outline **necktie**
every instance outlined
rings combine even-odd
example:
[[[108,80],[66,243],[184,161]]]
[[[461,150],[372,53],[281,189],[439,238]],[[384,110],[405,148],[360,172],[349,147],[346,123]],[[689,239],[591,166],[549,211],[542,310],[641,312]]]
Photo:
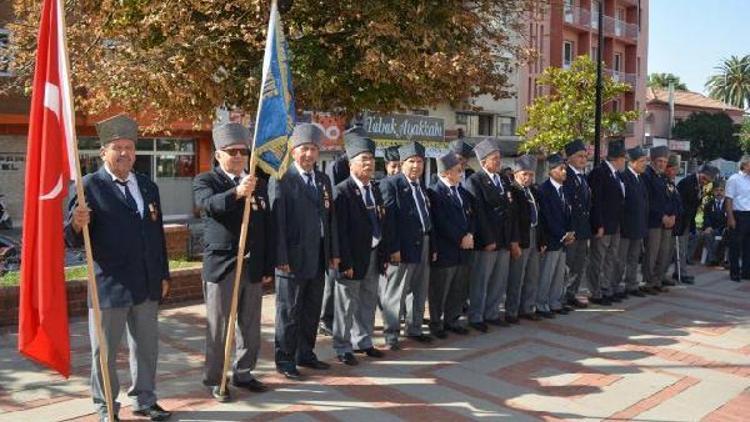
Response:
[[[454,202],[454,203],[461,211],[461,215],[463,219],[464,223],[466,221],[466,217],[465,213],[463,209],[463,203],[460,197],[460,195],[457,189],[457,186],[451,186],[450,188],[452,195],[451,193],[451,198]]]
[[[621,190],[623,197],[625,196],[625,189],[623,180],[621,175],[619,172],[615,172],[616,180],[617,180]]]
[[[235,186],[239,185],[240,181],[240,177],[239,176],[235,176],[233,179]]]
[[[524,191],[527,198],[531,205],[531,221],[530,221],[532,226],[536,226],[538,217],[538,213],[536,204],[532,194],[531,193],[529,189],[530,188],[525,188]]]
[[[305,172],[304,175],[306,179],[306,184],[310,187],[314,189],[315,189],[315,186],[313,182],[313,176],[311,172]]]
[[[415,182],[410,183],[413,187],[417,201],[418,211],[422,217],[423,227],[425,233],[431,231],[431,226],[430,219],[424,199],[419,184]]]
[[[565,199],[563,189],[561,186],[559,189],[558,187],[558,194],[560,199],[563,204],[565,203]]]
[[[501,181],[499,176],[496,173],[493,177],[493,180],[498,189],[499,189],[501,194],[505,193],[504,192],[504,189]]]
[[[136,212],[138,212],[137,204],[128,187],[127,181],[124,182],[119,180],[114,180],[118,185],[124,187],[124,193],[126,202],[129,208],[130,208]]]
[[[371,193],[370,185],[364,185],[365,193],[365,203],[369,218],[372,225],[373,231],[373,237],[377,239],[381,239],[381,231],[376,209]]]

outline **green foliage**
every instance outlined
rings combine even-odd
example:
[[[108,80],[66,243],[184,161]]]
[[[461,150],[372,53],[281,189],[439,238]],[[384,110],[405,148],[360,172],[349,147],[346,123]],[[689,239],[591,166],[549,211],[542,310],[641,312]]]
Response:
[[[705,86],[709,91],[709,96],[742,109],[750,108],[750,54],[743,57],[733,56],[725,60],[718,66],[714,68],[719,72],[710,77]]]
[[[688,91],[687,86],[682,82],[681,82],[679,77],[671,73],[653,73],[648,76],[647,86],[654,88],[659,88],[668,89],[671,82],[673,85],[675,90]]]
[[[537,97],[527,109],[528,121],[516,131],[523,140],[522,150],[535,152],[550,153],[560,151],[566,143],[578,137],[588,143],[592,143],[594,139],[595,111],[596,64],[586,56],[578,56],[567,70],[555,67],[548,67],[538,79],[538,84],[551,87],[551,94]],[[638,119],[638,111],[604,112],[602,116],[602,137],[617,135],[623,131],[627,122]],[[615,81],[605,74],[603,78],[602,100],[604,105],[632,89],[628,84]]]
[[[740,145],[744,153],[750,153],[750,117],[745,117],[741,126],[739,130],[739,137],[738,135]]]
[[[726,113],[715,113],[699,112],[692,114],[684,120],[677,123],[673,130],[673,136],[678,139],[689,140],[691,144],[691,153],[698,159],[704,161],[710,161],[721,157],[727,160],[738,161],[742,154],[741,146],[737,135],[739,128]]]

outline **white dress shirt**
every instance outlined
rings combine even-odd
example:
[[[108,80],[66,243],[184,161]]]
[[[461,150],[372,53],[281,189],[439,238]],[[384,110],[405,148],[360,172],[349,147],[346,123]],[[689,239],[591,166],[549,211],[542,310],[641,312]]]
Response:
[[[732,207],[734,211],[750,211],[750,175],[746,174],[742,172],[738,172],[729,178],[726,184],[726,190],[725,197],[732,199]]]
[[[122,180],[115,176],[113,172],[109,168],[105,162],[104,167],[105,171],[107,172],[112,179],[113,183],[116,181],[125,182],[127,183],[127,187],[134,199],[136,203],[138,212],[142,218],[144,214],[144,201],[142,196],[134,173],[130,172],[128,175],[127,180]],[[115,183],[118,188],[125,198],[125,186]]]
[[[411,188],[413,198],[415,202],[417,209],[417,213],[420,219],[424,233],[427,229],[426,224],[421,213],[419,211],[419,204],[418,200],[417,195],[421,195],[422,198],[425,204],[425,212],[429,217],[429,210],[427,204],[427,199],[426,199],[420,184],[418,180],[414,181],[410,180],[407,176],[407,180]],[[416,187],[412,184],[412,183],[416,183]]]

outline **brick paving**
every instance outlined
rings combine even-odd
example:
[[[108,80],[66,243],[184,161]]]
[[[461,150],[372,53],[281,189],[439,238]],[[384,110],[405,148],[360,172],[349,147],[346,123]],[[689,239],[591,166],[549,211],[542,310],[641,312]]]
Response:
[[[273,371],[273,295],[264,296],[263,345],[257,375],[273,389],[263,395],[233,390],[233,401],[222,405],[212,400],[201,384],[204,306],[197,304],[161,310],[158,392],[162,406],[176,412],[172,420],[192,421],[309,420],[333,421],[446,420],[532,420],[745,421],[750,417],[750,282],[729,282],[726,272],[697,268],[696,286],[674,287],[670,293],[644,298],[633,298],[615,307],[586,309],[556,319],[491,330],[490,334],[453,335],[428,347],[407,341],[401,352],[388,352],[384,360],[361,358],[359,367],[347,367],[335,362],[330,338],[320,336],[317,350],[320,358],[333,363],[332,371],[315,373],[301,368],[308,377],[302,382],[290,382]],[[67,381],[18,356],[15,333],[0,335],[0,421],[23,421],[96,420],[88,393],[90,357],[85,318],[72,320],[73,376]],[[117,358],[123,389],[129,385],[125,345]],[[121,393],[122,420],[135,420],[126,397]]]

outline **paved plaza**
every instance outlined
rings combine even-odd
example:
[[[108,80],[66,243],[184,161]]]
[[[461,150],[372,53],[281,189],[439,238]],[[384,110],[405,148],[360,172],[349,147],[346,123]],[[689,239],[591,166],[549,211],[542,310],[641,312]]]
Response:
[[[750,282],[730,283],[726,271],[700,269],[695,286],[673,287],[668,294],[632,299],[611,308],[595,307],[543,322],[524,321],[516,327],[491,329],[488,334],[454,335],[429,347],[407,341],[401,352],[389,352],[383,360],[360,357],[360,366],[348,367],[336,362],[329,337],[319,337],[318,356],[334,365],[328,373],[301,369],[308,376],[302,382],[290,382],[276,373],[272,364],[274,296],[264,296],[263,347],[257,376],[273,389],[260,395],[232,389],[233,402],[219,405],[201,384],[204,314],[202,303],[162,310],[158,392],[162,406],[175,412],[173,421],[322,420],[328,421],[453,420],[539,420],[738,421],[750,419]],[[85,318],[71,322],[73,375],[68,381],[36,366],[17,355],[15,332],[0,336],[0,421],[25,421],[96,420],[88,389],[90,357]],[[119,356],[120,378],[125,390],[129,384],[126,349],[124,345]],[[145,420],[133,416],[127,398],[121,392],[122,420]]]

